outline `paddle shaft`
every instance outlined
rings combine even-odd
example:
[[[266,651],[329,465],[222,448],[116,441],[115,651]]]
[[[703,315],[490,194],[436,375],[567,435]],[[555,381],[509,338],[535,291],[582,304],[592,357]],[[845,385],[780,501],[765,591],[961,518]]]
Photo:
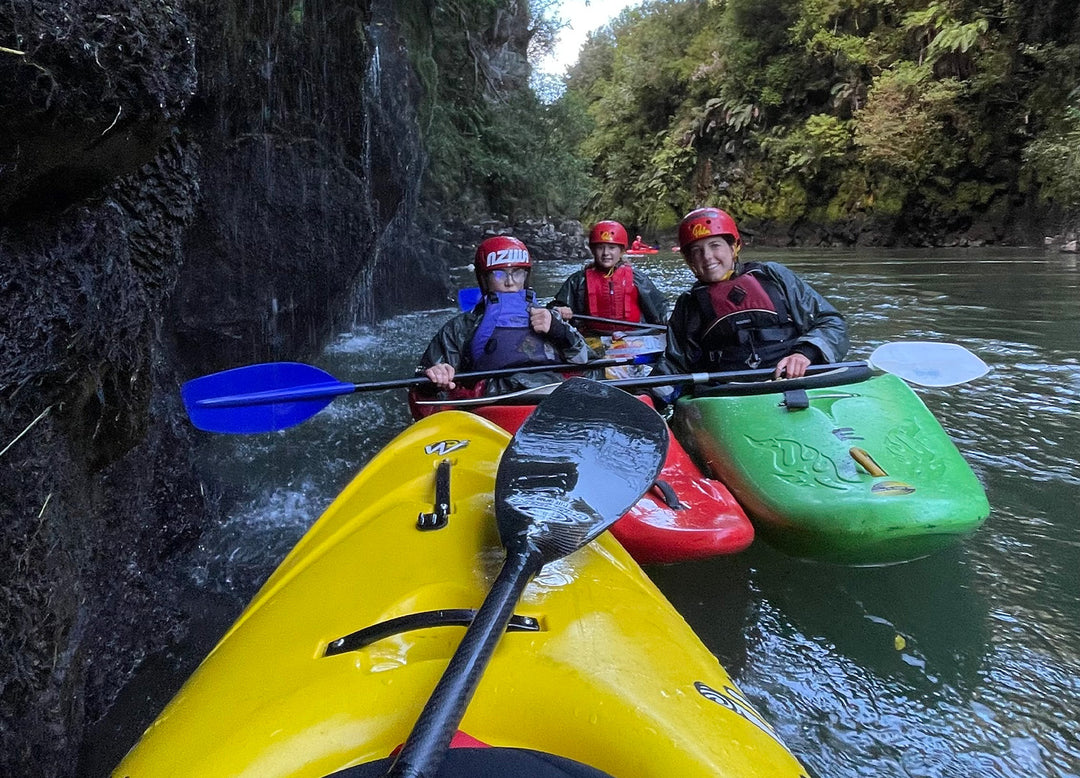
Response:
[[[622,325],[628,328],[638,329],[661,330],[666,331],[668,325],[664,324],[652,324],[645,322],[634,322],[580,314],[575,313],[571,319],[616,325]]]
[[[329,381],[328,382],[200,399],[195,402],[199,408],[224,408],[274,404],[284,402],[306,401],[326,399],[357,392],[430,386],[434,383],[425,376],[415,376],[410,378],[363,383],[356,383]],[[546,365],[532,365],[455,374],[454,381],[472,381],[521,373],[601,369],[614,366],[647,363],[653,356],[646,354],[633,356],[595,360],[584,363],[566,363]]]
[[[496,523],[507,554],[504,564],[387,775],[411,778],[434,776],[527,583],[546,564],[581,549],[611,525],[640,498],[660,474],[669,443],[668,427],[655,411],[624,392],[587,379],[571,377],[539,404],[515,435],[499,461],[494,493]]]
[[[761,387],[762,391],[782,391],[781,386],[798,386],[802,388],[810,388],[809,382],[832,378],[830,373],[852,371],[852,377],[860,370],[869,372],[871,368],[865,361],[810,366],[804,377],[772,381],[774,368],[736,371],[659,375],[618,379],[599,379],[599,383],[625,389],[636,387],[650,387],[692,384],[697,385],[709,384],[720,385],[747,380],[741,385],[747,387]],[[506,394],[472,398],[417,400],[415,404],[423,406],[465,407],[498,403],[502,400],[514,399],[520,401],[527,398],[545,396],[546,392],[559,385],[553,383]],[[849,376],[838,375],[839,380]]]
[[[684,374],[654,375],[622,379],[604,379],[602,383],[619,387],[646,387],[682,384],[728,383],[745,379],[757,379],[766,378],[774,374],[774,368],[765,368],[734,371],[690,373]],[[858,361],[813,365],[807,366],[806,375],[813,375],[840,369],[864,368],[868,366],[868,362]]]
[[[388,778],[423,778],[435,775],[487,665],[512,616],[518,600],[528,582],[542,567],[543,561],[539,553],[509,552],[499,574],[422,711],[397,758],[387,774]]]
[[[896,375],[903,380],[919,385],[935,387],[954,386],[985,374],[986,366],[979,360],[980,367],[964,368],[944,378],[939,377],[932,382],[920,377],[917,369],[909,369],[904,365],[878,365],[871,361],[843,362],[808,366],[804,378],[788,378],[772,381],[775,369],[769,368],[734,371],[655,375],[617,379],[601,379],[600,383],[622,388],[712,384],[719,385],[747,381],[743,386],[756,388],[746,390],[747,394],[783,391],[782,386],[797,386],[801,388],[812,388],[815,384],[805,382],[816,378],[819,386],[830,386],[857,380],[858,371],[877,371]],[[481,398],[417,401],[418,405],[441,405],[447,407],[467,406],[497,403],[503,395],[494,395]],[[555,383],[511,393],[505,397],[520,400],[531,393],[540,396]],[[838,371],[851,371],[851,376],[837,375],[834,379],[830,374]]]

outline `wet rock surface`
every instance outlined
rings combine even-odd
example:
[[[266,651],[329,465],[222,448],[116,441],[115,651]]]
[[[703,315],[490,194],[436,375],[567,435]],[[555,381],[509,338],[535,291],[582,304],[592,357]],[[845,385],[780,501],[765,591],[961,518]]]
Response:
[[[4,50],[0,52],[0,103],[0,139],[0,220],[16,221],[58,211],[99,193],[104,185],[139,168],[155,155],[194,93],[196,81],[194,38],[188,21],[178,5],[163,2],[39,3],[17,0],[0,11]]]
[[[0,290],[6,315],[0,328],[0,438],[3,442],[3,512],[0,587],[3,627],[0,631],[0,734],[1,772],[12,775],[63,775],[79,739],[81,722],[106,705],[122,672],[174,628],[169,597],[170,558],[195,540],[204,511],[200,488],[189,467],[190,439],[180,420],[175,375],[158,328],[165,299],[175,280],[176,246],[191,212],[191,177],[183,150],[173,144],[135,175],[111,184],[100,203],[34,222],[34,229],[5,229],[0,237]]]
[[[175,279],[182,233],[192,217],[197,190],[191,149],[173,136],[169,124],[181,116],[194,89],[195,73],[188,21],[174,6],[14,2],[0,10],[5,43],[15,43],[0,55],[0,292],[4,314],[0,330],[0,438],[3,511],[0,528],[0,772],[9,775],[69,775],[84,722],[107,706],[124,671],[176,627],[169,591],[170,557],[194,541],[205,510],[198,485],[188,466],[190,442],[179,420],[174,377],[158,324]]]
[[[139,662],[186,630],[183,581],[176,580],[176,565],[219,510],[212,485],[201,483],[193,467],[195,438],[179,404],[178,385],[192,375],[241,363],[311,355],[344,320],[364,320],[444,293],[443,250],[423,240],[414,222],[422,163],[411,105],[416,92],[390,2],[251,6],[247,3],[187,4],[162,0],[44,3],[17,0],[0,6],[0,298],[0,490],[0,775],[75,775],[83,730],[102,715]],[[425,271],[395,272],[423,254]]]
[[[510,235],[523,241],[529,249],[534,260],[559,260],[574,259],[584,262],[591,261],[591,256],[585,230],[580,222],[573,220],[562,220],[557,223],[541,219],[513,221],[503,218],[472,223],[448,222],[440,228],[439,243],[444,246],[455,265],[472,263],[477,245],[486,238],[497,235]]]

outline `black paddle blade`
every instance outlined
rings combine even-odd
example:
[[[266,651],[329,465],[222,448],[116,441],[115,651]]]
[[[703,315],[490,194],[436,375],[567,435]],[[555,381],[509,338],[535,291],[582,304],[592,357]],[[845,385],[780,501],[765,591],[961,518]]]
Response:
[[[654,482],[666,456],[669,437],[665,422],[648,406],[620,390],[587,379],[572,378],[549,394],[520,428],[503,454],[496,477],[495,508],[500,535],[507,552],[505,563],[387,775],[393,778],[419,778],[436,775],[444,753],[526,585],[542,566],[587,544],[631,507]]]
[[[669,435],[665,422],[651,407],[621,390],[587,379],[572,377],[544,399],[515,435],[502,457],[496,478],[495,509],[501,540],[508,550],[522,551],[544,565],[589,543],[638,501],[658,477],[667,453]]]

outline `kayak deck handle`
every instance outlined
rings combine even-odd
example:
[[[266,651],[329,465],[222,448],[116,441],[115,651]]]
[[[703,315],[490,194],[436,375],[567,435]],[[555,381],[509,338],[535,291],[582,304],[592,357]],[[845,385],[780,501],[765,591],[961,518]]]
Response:
[[[422,531],[427,531],[441,529],[447,525],[451,502],[450,495],[450,485],[451,461],[445,459],[439,462],[436,473],[436,483],[434,509],[431,513],[423,512],[419,513],[417,521],[417,528]]]
[[[360,630],[332,641],[327,646],[323,656],[333,656],[361,649],[387,637],[415,630],[446,626],[457,626],[466,627],[471,624],[476,613],[476,609],[439,609],[393,618]],[[533,617],[513,614],[507,627],[507,632],[540,632],[540,621]]]
[[[666,506],[675,511],[684,510],[688,507],[680,501],[676,492],[672,485],[666,481],[661,479],[656,479],[652,486],[661,494]]]
[[[806,390],[801,388],[785,391],[783,394],[784,399],[781,404],[789,411],[804,410],[810,408],[810,400]]]

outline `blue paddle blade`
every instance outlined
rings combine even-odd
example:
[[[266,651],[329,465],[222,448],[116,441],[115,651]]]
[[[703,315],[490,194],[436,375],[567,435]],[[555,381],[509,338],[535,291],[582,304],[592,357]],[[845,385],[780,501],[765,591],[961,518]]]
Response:
[[[249,434],[276,431],[291,427],[315,415],[339,395],[355,391],[354,384],[341,382],[322,370],[302,363],[278,362],[241,367],[190,380],[182,386],[181,393],[185,408],[194,426],[204,431],[237,434]]]
[[[466,312],[471,311],[481,299],[482,293],[478,287],[460,289],[457,294],[459,310]]]

